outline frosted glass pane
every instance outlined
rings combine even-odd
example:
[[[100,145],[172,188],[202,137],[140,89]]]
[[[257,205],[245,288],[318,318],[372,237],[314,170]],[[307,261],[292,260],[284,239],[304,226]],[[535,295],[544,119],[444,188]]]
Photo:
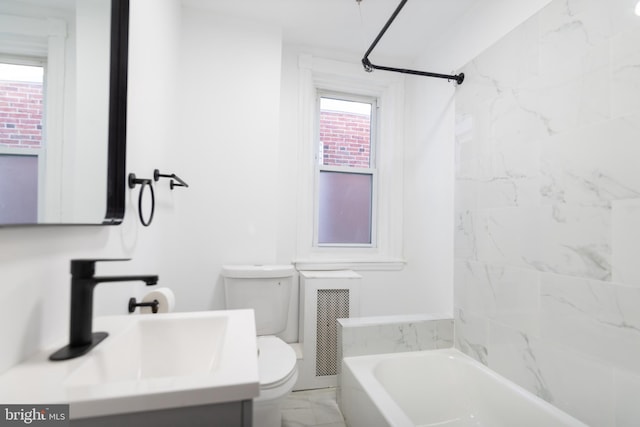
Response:
[[[7,224],[33,223],[37,222],[37,197],[38,169],[38,158],[34,156],[10,155],[0,155],[0,223]]]
[[[371,244],[372,184],[372,174],[367,174],[321,171],[319,181],[319,211],[318,244]]]

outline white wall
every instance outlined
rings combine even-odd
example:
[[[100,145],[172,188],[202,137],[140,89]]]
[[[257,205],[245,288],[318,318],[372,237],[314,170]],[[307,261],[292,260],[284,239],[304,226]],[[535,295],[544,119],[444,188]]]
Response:
[[[65,340],[68,326],[69,259],[81,257],[132,257],[132,262],[99,266],[99,274],[159,273],[161,286],[169,286],[176,292],[178,310],[198,310],[224,307],[219,270],[223,263],[289,263],[295,258],[296,222],[295,177],[293,165],[297,158],[297,61],[294,53],[282,50],[280,29],[181,8],[178,0],[133,0],[131,15],[128,146],[127,170],[148,178],[155,168],[182,176],[191,186],[170,191],[166,179],[156,184],[157,207],[153,224],[146,229],[137,222],[137,190],[129,192],[126,222],[118,227],[85,227],[0,229],[0,340],[7,344],[0,353],[0,372],[40,347]],[[404,257],[408,263],[402,271],[363,271],[361,315],[451,312],[452,268],[451,216],[446,212],[451,202],[450,186],[452,159],[441,160],[451,155],[453,140],[450,85],[411,79],[407,86],[407,125],[405,143],[404,204]],[[123,313],[129,296],[142,296],[145,287],[140,283],[98,285],[95,296],[96,314]]]
[[[49,227],[33,228],[25,227],[0,229],[0,340],[3,344],[0,353],[0,373],[42,347],[64,342],[68,333],[69,299],[69,260],[75,258],[132,257],[132,262],[98,266],[98,274],[138,274],[159,272],[155,242],[162,231],[159,227],[144,229],[138,224],[130,199],[124,224],[119,227]],[[177,50],[174,42],[178,39],[179,2],[171,0],[134,0],[131,6],[132,23],[130,45],[131,56],[129,122],[128,169],[151,168],[157,163],[152,156],[164,156],[161,148],[167,145],[173,127],[168,113],[174,109],[171,102],[164,102],[167,92],[156,90],[166,86],[166,75],[176,63]],[[102,284],[96,288],[96,314],[103,312],[125,312],[128,296],[141,296],[145,285],[134,283],[118,284]],[[149,149],[155,143],[155,150]]]
[[[444,245],[449,244],[452,254],[452,244],[442,239],[446,232],[439,225],[425,222],[422,217],[428,209],[428,194],[424,193],[421,182],[426,177],[416,168],[423,165],[419,159],[414,161],[411,156],[425,154],[412,148],[414,144],[409,134],[402,138],[404,132],[399,132],[400,138],[396,140],[382,140],[380,144],[403,144],[410,149],[399,163],[404,163],[404,172],[400,181],[404,181],[404,192],[400,186],[391,190],[403,192],[404,204],[396,209],[404,209],[402,258],[406,261],[405,267],[400,271],[370,270],[358,271],[363,277],[360,298],[360,315],[365,316],[422,313],[452,313],[452,257],[444,267],[441,262],[424,262],[424,253],[441,253]],[[299,195],[296,184],[300,178],[296,176],[298,156],[302,144],[313,144],[301,136],[299,125],[302,119],[300,106],[298,57],[302,54],[315,54],[315,52],[293,46],[286,46],[283,52],[281,110],[281,144],[280,149],[281,163],[291,165],[281,171],[281,200],[286,201],[279,220],[279,253],[289,261],[307,255],[304,248],[297,254],[295,245],[297,221],[301,221],[303,212],[297,199]],[[347,69],[354,65],[360,70],[359,64],[357,60],[342,68]],[[430,232],[437,228],[436,236]],[[442,274],[443,267],[449,274]],[[401,146],[396,151],[403,152]]]
[[[280,167],[278,155],[281,37],[279,29],[217,16],[212,13],[185,8],[183,12],[179,83],[179,103],[175,138],[170,144],[171,157],[166,159],[163,169],[178,174],[190,184],[188,189],[176,189],[171,194],[175,201],[173,211],[163,214],[163,250],[155,250],[166,269],[165,276],[178,295],[179,310],[198,310],[224,307],[224,294],[219,272],[222,264],[289,263],[290,259],[277,256],[278,175]]]
[[[474,6],[443,34],[430,43],[426,43],[422,54],[416,60],[415,68],[420,69],[424,67],[437,67],[430,71],[445,73],[453,72],[463,66],[506,34],[550,2],[552,0],[485,0],[476,2]]]
[[[405,159],[405,255],[408,261],[407,270],[413,270],[424,295],[421,301],[427,313],[439,312],[452,314],[453,282],[453,217],[451,213],[453,204],[453,145],[447,136],[453,134],[453,121],[449,119],[453,114],[454,105],[450,97],[453,83],[422,78],[408,78],[406,96],[407,108]]]
[[[199,11],[183,10],[177,0],[133,0],[131,10],[127,170],[141,177],[151,177],[154,168],[181,176],[191,186],[170,191],[168,179],[155,185],[157,204],[154,221],[149,228],[142,227],[137,220],[137,190],[129,191],[125,222],[118,227],[17,228],[0,230],[0,340],[7,344],[0,353],[0,372],[38,349],[66,339],[69,313],[69,260],[73,258],[132,257],[131,262],[98,265],[98,274],[160,274],[160,286],[169,286],[176,294],[176,309],[182,311],[224,308],[224,302],[219,271],[223,263],[261,263],[290,262],[290,254],[278,255],[276,239],[279,164],[278,152],[281,40],[280,29],[225,19]],[[100,284],[95,291],[95,315],[124,313],[129,296],[142,296],[145,290],[141,283]]]
[[[76,49],[75,90],[77,110],[73,120],[75,127],[75,136],[65,141],[64,149],[67,153],[62,166],[68,179],[61,195],[66,199],[64,217],[67,221],[77,223],[96,222],[99,218],[103,218],[106,211],[106,198],[104,192],[97,192],[96,189],[107,189],[107,162],[109,99],[110,51],[110,16],[111,12],[110,1],[100,0],[76,2],[76,13],[75,28],[77,44]]]
[[[452,313],[453,304],[454,196],[455,177],[454,168],[455,146],[455,83],[444,80],[412,76],[407,78],[405,94],[407,115],[405,140],[404,183],[405,190],[404,209],[404,224],[405,228],[404,249],[407,266],[402,278],[404,286],[411,288],[396,305],[396,311],[410,310],[413,305],[409,300],[418,301],[424,312]],[[423,52],[416,60],[412,68],[441,73],[456,73],[459,68],[545,5],[550,0],[523,1],[492,0],[481,2],[430,45],[425,45]],[[379,302],[390,295],[379,294]]]
[[[132,172],[141,178],[152,178],[154,168],[164,169],[165,159],[171,158],[176,132],[175,119],[178,109],[177,101],[178,95],[176,83],[178,72],[178,63],[181,22],[180,0],[133,0],[131,6],[129,51],[127,147],[127,173]],[[156,213],[151,227],[143,227],[138,220],[138,203],[139,187],[133,190],[127,189],[127,210],[124,223],[110,231],[118,236],[118,252],[133,260],[125,264],[119,263],[102,265],[103,270],[115,274],[126,268],[129,272],[137,274],[160,274],[159,286],[171,286],[167,279],[162,248],[166,246],[165,235],[166,221],[176,201],[172,200],[168,189],[156,187]],[[126,313],[126,302],[130,296],[141,297],[145,291],[144,286],[135,283],[100,285],[96,287],[94,298],[94,315]],[[139,289],[135,295],[131,293],[131,289]]]

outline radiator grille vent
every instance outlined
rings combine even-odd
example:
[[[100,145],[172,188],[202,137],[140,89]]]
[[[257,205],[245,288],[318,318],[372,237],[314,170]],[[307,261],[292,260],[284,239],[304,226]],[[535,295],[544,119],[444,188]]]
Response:
[[[317,296],[316,350],[316,376],[322,376],[337,375],[337,329],[336,318],[349,318],[349,289],[317,289]]]

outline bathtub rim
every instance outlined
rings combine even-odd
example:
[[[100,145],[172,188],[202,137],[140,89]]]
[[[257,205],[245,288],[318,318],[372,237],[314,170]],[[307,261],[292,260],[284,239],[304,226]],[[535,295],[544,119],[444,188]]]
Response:
[[[375,375],[376,367],[380,362],[391,359],[423,357],[427,355],[457,360],[458,362],[467,364],[477,369],[494,381],[506,387],[513,392],[531,401],[536,405],[555,416],[569,427],[589,427],[588,425],[539,397],[457,349],[453,348],[441,349],[357,356],[343,357],[343,369],[349,369],[351,375],[371,401],[377,407],[387,423],[394,427],[415,427],[414,423],[394,399],[385,389],[382,384]]]

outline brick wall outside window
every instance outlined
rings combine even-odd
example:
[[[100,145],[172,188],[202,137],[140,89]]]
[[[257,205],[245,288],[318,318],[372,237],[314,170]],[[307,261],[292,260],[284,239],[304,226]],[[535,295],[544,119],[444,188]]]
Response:
[[[42,143],[43,89],[41,83],[37,83],[6,81],[0,81],[0,145],[8,147],[38,148]]]
[[[370,119],[369,115],[331,111],[320,111],[320,141],[322,145],[323,165],[330,166],[345,166],[363,168],[370,167],[369,161],[370,157]]]

